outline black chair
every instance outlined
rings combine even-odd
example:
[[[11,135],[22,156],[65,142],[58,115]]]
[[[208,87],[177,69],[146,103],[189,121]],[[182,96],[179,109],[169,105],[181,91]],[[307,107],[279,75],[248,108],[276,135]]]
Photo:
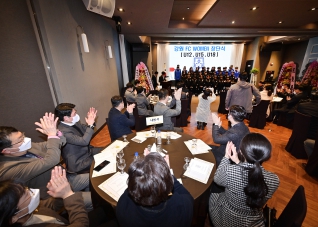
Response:
[[[264,128],[266,124],[266,114],[269,104],[270,101],[268,100],[261,100],[261,101],[258,105],[253,107],[253,110],[251,116],[250,115],[249,127],[252,127],[260,129],[264,129]]]
[[[145,129],[146,127],[147,129],[146,120],[146,116],[139,115],[138,111],[137,104],[136,102],[128,102],[128,104],[132,104],[133,103],[135,104],[135,108],[133,110],[133,114],[135,118],[135,124],[134,129],[137,131],[141,131]]]
[[[307,205],[305,193],[304,188],[302,185],[300,185],[290,200],[277,220],[274,225],[274,227],[301,227],[302,224],[305,218],[307,210]]]
[[[293,129],[292,134],[285,148],[285,150],[292,154],[295,158],[300,159],[307,159],[307,155],[304,148],[304,142],[307,138],[307,133],[309,128],[311,117],[312,116],[305,115],[296,111],[295,112],[294,126]]]
[[[309,158],[308,157],[308,161],[306,165],[305,170],[310,176],[317,177],[318,179],[318,141],[318,134],[317,134],[314,147],[313,152]]]
[[[188,103],[189,103],[188,99],[181,99],[181,111],[180,115],[176,116],[176,122],[175,126],[178,127],[186,127],[188,123],[187,124],[188,112]]]
[[[221,92],[219,93],[220,97],[220,101],[218,109],[218,113],[227,114],[228,112],[225,108],[225,101],[227,93],[227,90],[223,91],[225,92]]]
[[[111,142],[115,140],[116,139],[114,135],[109,126],[109,121],[107,117],[106,119],[106,125],[107,123],[109,133],[111,138]]]

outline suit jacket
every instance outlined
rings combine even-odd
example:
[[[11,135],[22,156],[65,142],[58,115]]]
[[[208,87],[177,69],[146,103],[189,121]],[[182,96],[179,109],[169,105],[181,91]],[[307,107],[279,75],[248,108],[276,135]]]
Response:
[[[161,130],[172,130],[174,129],[174,125],[171,120],[171,117],[178,116],[181,112],[181,102],[180,100],[176,100],[176,109],[171,109],[166,105],[160,102],[157,103],[154,107],[154,116],[163,115],[163,125],[158,127],[157,128]]]
[[[87,126],[78,122],[73,126],[71,126],[61,123],[58,125],[58,129],[61,131],[66,138],[67,143],[62,149],[62,156],[65,163],[69,172],[78,172],[82,170],[86,169],[90,167],[93,160],[92,150],[90,145],[90,141],[93,135],[94,130]],[[81,132],[81,133],[74,127],[75,125]]]
[[[89,221],[87,213],[85,209],[83,200],[81,192],[77,192],[72,195],[64,199],[64,206],[67,211],[69,215],[69,221],[68,221],[64,218],[54,211],[48,208],[39,206],[38,211],[33,213],[36,217],[36,215],[43,215],[53,217],[60,221],[61,222],[65,223],[67,225],[63,225],[52,223],[48,223],[32,224],[27,226],[38,227],[55,227],[59,226],[80,227],[88,227],[89,225]]]
[[[159,82],[162,86],[162,82],[167,81],[166,78],[167,80],[167,76],[163,77],[162,74],[159,78]]]
[[[152,110],[148,110],[148,105],[150,104],[148,98],[147,98],[142,94],[137,94],[136,99],[137,106],[138,110],[138,114],[140,115],[147,116],[153,116],[153,112]]]
[[[133,114],[128,114],[127,110],[124,115],[123,113],[122,113],[114,107],[110,109],[108,116],[108,126],[112,140],[114,140],[128,134],[132,133],[131,129],[129,128],[135,125],[135,118]]]
[[[212,130],[212,136],[214,143],[219,144],[220,144],[220,147],[215,151],[214,152],[212,148],[213,155],[214,153],[215,157],[217,164],[218,165],[225,154],[226,145],[228,141],[232,141],[238,150],[239,149],[241,141],[245,135],[249,134],[250,132],[248,128],[244,123],[245,122],[241,122],[236,124],[227,130],[226,130],[222,127],[216,126],[218,125],[213,125]]]
[[[27,151],[42,157],[44,159],[33,158],[17,157],[2,155],[0,155],[0,181],[4,180],[13,179],[19,179],[23,181],[28,187],[33,188],[40,188],[41,199],[45,199],[50,196],[45,192],[47,191],[46,187],[51,178],[51,172],[50,170],[60,162],[61,151],[60,148],[66,141],[64,137],[60,137],[60,139],[52,138],[46,142],[36,143],[32,143],[32,147]]]
[[[136,102],[135,98],[136,98],[135,94],[134,93],[127,90],[125,92],[126,101],[129,102]]]

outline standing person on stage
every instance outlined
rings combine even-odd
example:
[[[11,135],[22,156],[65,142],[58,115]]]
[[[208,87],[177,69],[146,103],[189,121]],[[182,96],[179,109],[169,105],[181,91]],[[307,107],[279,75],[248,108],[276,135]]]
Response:
[[[62,156],[67,168],[68,172],[81,173],[89,173],[90,168],[91,164],[94,159],[93,156],[105,148],[103,147],[93,147],[90,142],[94,133],[96,115],[97,111],[95,108],[91,107],[88,112],[86,118],[85,117],[86,124],[80,124],[80,116],[78,115],[74,104],[68,103],[62,103],[57,105],[55,109],[55,115],[59,118],[60,124],[59,122],[58,128],[63,134],[65,136],[67,143],[62,149]]]
[[[252,113],[252,109],[253,109],[252,103],[253,95],[254,95],[256,101],[256,105],[258,105],[259,104],[261,100],[261,96],[259,90],[253,85],[247,82],[246,81],[246,80],[248,76],[246,72],[245,72],[241,74],[240,74],[238,82],[230,87],[230,89],[228,90],[225,102],[225,109],[229,109],[230,106],[235,105],[239,105],[244,107],[248,115]]]
[[[159,82],[162,87],[162,82],[167,82],[168,80],[167,79],[166,72],[162,71],[161,76],[159,78]]]
[[[153,76],[152,74],[152,82],[154,90],[156,90],[156,88],[158,85],[157,79],[158,75],[158,73],[156,70]]]
[[[111,137],[112,140],[115,140],[125,135],[132,133],[130,126],[131,127],[135,125],[135,118],[133,114],[133,109],[135,108],[135,104],[127,105],[126,111],[125,113],[121,113],[121,112],[124,108],[124,103],[122,97],[118,96],[113,96],[111,99],[112,107],[109,112],[108,115],[108,122],[107,122],[109,130]]]
[[[235,67],[234,73],[235,79],[238,79],[240,74],[239,70],[238,72],[238,67]]]
[[[177,67],[175,71],[174,72],[175,80],[175,84],[177,84],[181,79],[181,70],[178,64]]]
[[[162,130],[171,130],[176,131],[183,132],[183,128],[174,127],[174,125],[171,120],[171,116],[172,117],[178,116],[181,112],[181,100],[180,102],[181,96],[182,88],[180,88],[175,92],[174,96],[176,100],[176,107],[175,109],[171,109],[171,107],[167,105],[169,97],[168,98],[169,93],[167,89],[161,89],[158,94],[159,98],[159,102],[154,106],[154,116],[163,115],[163,122],[162,126],[157,126],[157,129]]]

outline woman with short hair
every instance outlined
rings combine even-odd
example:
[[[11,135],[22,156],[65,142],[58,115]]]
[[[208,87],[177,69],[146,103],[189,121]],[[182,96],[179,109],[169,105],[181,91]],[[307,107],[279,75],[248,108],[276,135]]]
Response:
[[[209,214],[214,227],[218,227],[225,226],[229,227],[233,226],[265,226],[262,208],[279,186],[279,179],[277,175],[266,170],[262,167],[262,163],[270,159],[272,147],[267,138],[258,133],[250,133],[243,138],[240,145],[240,150],[237,152],[235,147],[232,142],[227,143],[226,153],[217,169],[213,180],[219,185],[225,187],[225,192],[219,193],[211,193],[209,201]],[[236,164],[230,164],[231,159]]]
[[[185,227],[191,225],[193,213],[193,199],[189,192],[182,186],[170,172],[170,169],[165,159],[158,153],[153,152],[148,154],[145,158],[138,159],[131,164],[128,171],[129,177],[127,181],[128,187],[118,201],[116,211],[118,221],[121,227],[131,226],[146,227],[151,226],[170,227],[181,226]]]
[[[210,105],[216,98],[215,94],[209,89],[205,89],[198,97],[199,102],[198,105],[196,112],[196,115],[197,129],[201,129],[204,130],[204,128],[207,124],[208,118],[211,112],[210,109]]]

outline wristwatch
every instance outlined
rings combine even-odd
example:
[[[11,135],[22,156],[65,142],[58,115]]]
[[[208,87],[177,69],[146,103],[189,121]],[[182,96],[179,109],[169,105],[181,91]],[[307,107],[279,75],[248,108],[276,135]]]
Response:
[[[88,125],[89,128],[94,129],[96,125],[95,121],[93,125]]]

